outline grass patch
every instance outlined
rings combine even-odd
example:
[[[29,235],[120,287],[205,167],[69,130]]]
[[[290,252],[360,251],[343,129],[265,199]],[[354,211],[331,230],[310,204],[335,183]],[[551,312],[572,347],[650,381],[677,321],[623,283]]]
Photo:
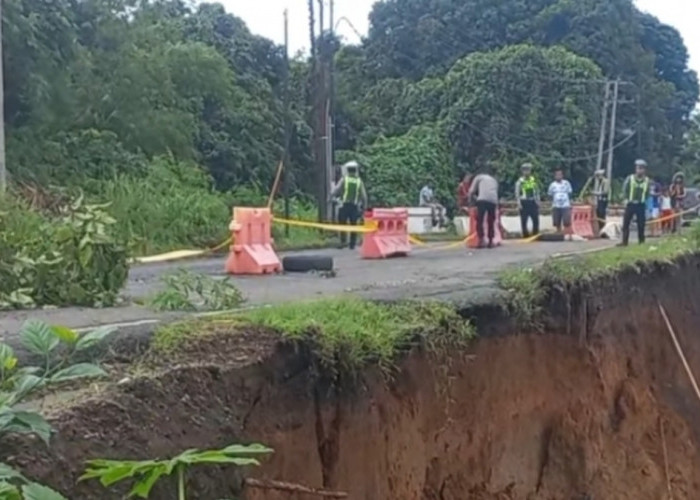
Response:
[[[308,340],[314,343],[321,359],[333,363],[339,362],[351,368],[358,368],[369,363],[376,363],[385,368],[391,367],[398,353],[415,343],[421,343],[433,350],[465,343],[474,336],[474,328],[458,314],[454,308],[445,304],[421,302],[407,302],[384,304],[352,297],[343,297],[323,300],[286,304],[167,326],[157,332],[153,341],[153,348],[160,353],[175,349],[181,344],[213,330],[220,331],[222,325],[239,328],[252,327],[261,327],[277,331],[284,337],[296,340]]]
[[[632,268],[638,268],[645,263],[656,262],[671,262],[679,256],[697,251],[700,243],[700,226],[695,226],[687,235],[667,237],[651,241],[644,245],[633,245],[626,247],[616,247],[588,254],[571,256],[564,258],[549,258],[541,266],[524,268],[507,269],[501,272],[498,278],[499,286],[507,292],[505,302],[508,310],[523,324],[532,325],[541,312],[547,289],[552,286],[561,285],[569,286],[588,282]]]

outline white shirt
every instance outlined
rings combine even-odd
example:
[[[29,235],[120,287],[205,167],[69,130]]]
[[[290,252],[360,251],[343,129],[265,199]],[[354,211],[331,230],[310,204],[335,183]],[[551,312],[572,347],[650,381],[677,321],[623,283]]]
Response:
[[[671,210],[672,206],[671,205],[671,201],[670,197],[666,196],[662,196],[661,199],[661,210]]]
[[[569,208],[571,204],[570,198],[573,190],[568,180],[563,180],[559,182],[555,181],[550,184],[548,191],[549,196],[552,198],[552,206],[556,208]]]
[[[434,197],[433,191],[430,187],[426,185],[420,190],[419,199],[419,206],[424,206],[433,203]]]

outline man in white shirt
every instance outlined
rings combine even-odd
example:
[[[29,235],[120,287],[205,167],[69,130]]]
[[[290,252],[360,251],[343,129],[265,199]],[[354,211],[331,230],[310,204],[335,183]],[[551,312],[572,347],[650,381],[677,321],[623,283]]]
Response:
[[[431,207],[432,226],[444,227],[444,207],[435,200],[433,189],[431,187],[431,181],[428,181],[420,191],[419,196],[419,207]]]
[[[564,179],[564,171],[560,168],[555,171],[555,180],[549,185],[548,194],[552,200],[552,210],[553,224],[556,228],[558,232],[562,233],[562,225],[570,240],[571,238],[570,230],[571,226],[571,203],[572,187],[568,180]]]

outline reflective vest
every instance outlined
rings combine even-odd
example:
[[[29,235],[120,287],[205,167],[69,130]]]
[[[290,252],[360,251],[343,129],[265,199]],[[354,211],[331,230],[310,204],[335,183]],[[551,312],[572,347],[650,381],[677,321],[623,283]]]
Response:
[[[362,184],[361,178],[357,177],[353,177],[347,176],[344,179],[344,190],[342,200],[343,203],[352,203],[357,205],[359,201]]]
[[[537,190],[537,183],[536,179],[532,176],[526,178],[521,178],[521,195],[528,199],[533,199]]]
[[[645,176],[644,180],[640,181],[637,180],[636,176],[632,175],[630,178],[628,198],[628,202],[633,203],[645,203],[649,186],[649,178]]]

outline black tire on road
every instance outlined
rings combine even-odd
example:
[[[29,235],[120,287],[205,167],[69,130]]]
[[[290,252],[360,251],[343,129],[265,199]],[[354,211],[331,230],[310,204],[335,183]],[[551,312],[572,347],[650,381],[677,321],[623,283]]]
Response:
[[[299,256],[285,256],[282,261],[283,268],[285,272],[298,272],[321,271],[332,271],[334,267],[334,262],[332,257],[320,255],[303,255]]]
[[[544,242],[563,242],[564,240],[564,234],[560,233],[541,233],[540,236],[537,241]]]

